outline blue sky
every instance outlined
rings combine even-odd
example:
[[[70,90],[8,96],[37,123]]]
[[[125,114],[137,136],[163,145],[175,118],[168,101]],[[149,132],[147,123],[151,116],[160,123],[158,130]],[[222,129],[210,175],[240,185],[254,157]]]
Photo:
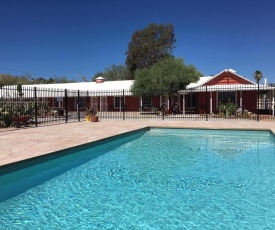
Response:
[[[30,72],[33,77],[65,76],[71,79],[80,80],[80,76],[84,76],[89,79],[97,72],[102,71],[113,64],[124,64],[126,57],[125,53],[132,35],[136,30],[144,28],[151,23],[161,24],[172,23],[175,29],[176,41],[174,52],[174,57],[182,57],[186,64],[192,64],[205,75],[214,75],[225,69],[232,68],[239,74],[253,80],[252,74],[258,69],[262,72],[267,81],[275,83],[275,74],[273,68],[275,64],[275,0],[269,0],[133,0],[103,0],[99,1],[89,0],[65,0],[0,0],[0,10],[1,14],[0,27],[0,73],[7,73],[19,75]]]

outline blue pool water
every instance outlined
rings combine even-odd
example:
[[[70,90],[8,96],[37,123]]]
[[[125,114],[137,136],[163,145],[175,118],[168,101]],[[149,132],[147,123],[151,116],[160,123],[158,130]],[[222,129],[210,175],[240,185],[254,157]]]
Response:
[[[177,129],[153,129],[149,131],[136,134],[120,140],[87,149],[82,149],[77,153],[1,176],[0,181],[0,229],[275,229],[275,143],[274,138],[269,132],[261,131],[228,131]]]

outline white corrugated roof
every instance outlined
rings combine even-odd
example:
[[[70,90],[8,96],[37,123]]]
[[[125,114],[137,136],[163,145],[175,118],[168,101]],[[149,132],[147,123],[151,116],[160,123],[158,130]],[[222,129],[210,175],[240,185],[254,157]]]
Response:
[[[134,81],[135,80],[125,80],[121,81],[104,81],[103,83],[89,82],[66,83],[50,84],[45,84],[29,85],[25,85],[23,86],[32,87],[42,88],[59,89],[67,89],[74,90],[93,91],[99,91],[118,90],[126,90],[130,89]]]
[[[198,81],[194,83],[190,83],[186,88],[188,89],[198,87],[204,84],[213,78],[213,76],[203,76],[205,77],[200,77],[200,79]]]
[[[73,90],[94,91],[98,91],[119,90],[130,90],[134,82],[134,80],[125,80],[121,81],[104,81],[103,83],[89,82],[66,83],[48,84],[27,85],[23,86],[30,87],[44,88],[57,89],[68,89]],[[202,85],[213,78],[213,76],[206,76],[204,77],[200,77],[199,81],[198,81],[194,83],[190,83],[187,87],[188,89],[191,88],[198,87]]]
[[[130,90],[134,82],[134,80],[123,80],[121,81],[105,81],[101,83],[91,82],[85,82],[69,83],[47,84],[28,85],[24,85],[24,86],[31,87],[43,88],[54,89],[61,89],[76,90],[85,91],[100,92],[107,91]],[[240,77],[245,79],[243,76],[236,74],[236,71],[232,69],[226,69],[214,76],[208,76],[200,77],[198,81],[194,83],[190,83],[186,88],[187,89],[195,88],[199,87],[203,85],[212,79],[224,72],[231,72]],[[251,84],[256,84],[250,81],[251,80],[246,79],[247,81],[253,83]],[[99,77],[103,79],[105,78]]]

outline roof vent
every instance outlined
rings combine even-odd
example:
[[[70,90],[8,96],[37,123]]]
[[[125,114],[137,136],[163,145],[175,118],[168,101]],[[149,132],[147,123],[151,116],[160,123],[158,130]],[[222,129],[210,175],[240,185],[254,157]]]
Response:
[[[100,76],[95,79],[96,81],[96,83],[103,83],[105,80],[106,79],[101,76]]]

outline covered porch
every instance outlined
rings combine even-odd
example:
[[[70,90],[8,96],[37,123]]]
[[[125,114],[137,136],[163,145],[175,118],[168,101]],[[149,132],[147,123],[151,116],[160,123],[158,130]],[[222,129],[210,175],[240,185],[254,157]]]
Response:
[[[184,114],[194,112],[201,114],[218,114],[220,111],[220,106],[229,102],[231,102],[235,105],[238,112],[250,112],[256,114],[268,114],[274,116],[274,108],[275,102],[274,98],[275,92],[275,88],[267,85],[255,85],[257,84],[249,85],[240,84],[238,85],[225,85],[203,86],[193,88],[185,89],[178,92],[183,95],[182,100],[182,113]]]

